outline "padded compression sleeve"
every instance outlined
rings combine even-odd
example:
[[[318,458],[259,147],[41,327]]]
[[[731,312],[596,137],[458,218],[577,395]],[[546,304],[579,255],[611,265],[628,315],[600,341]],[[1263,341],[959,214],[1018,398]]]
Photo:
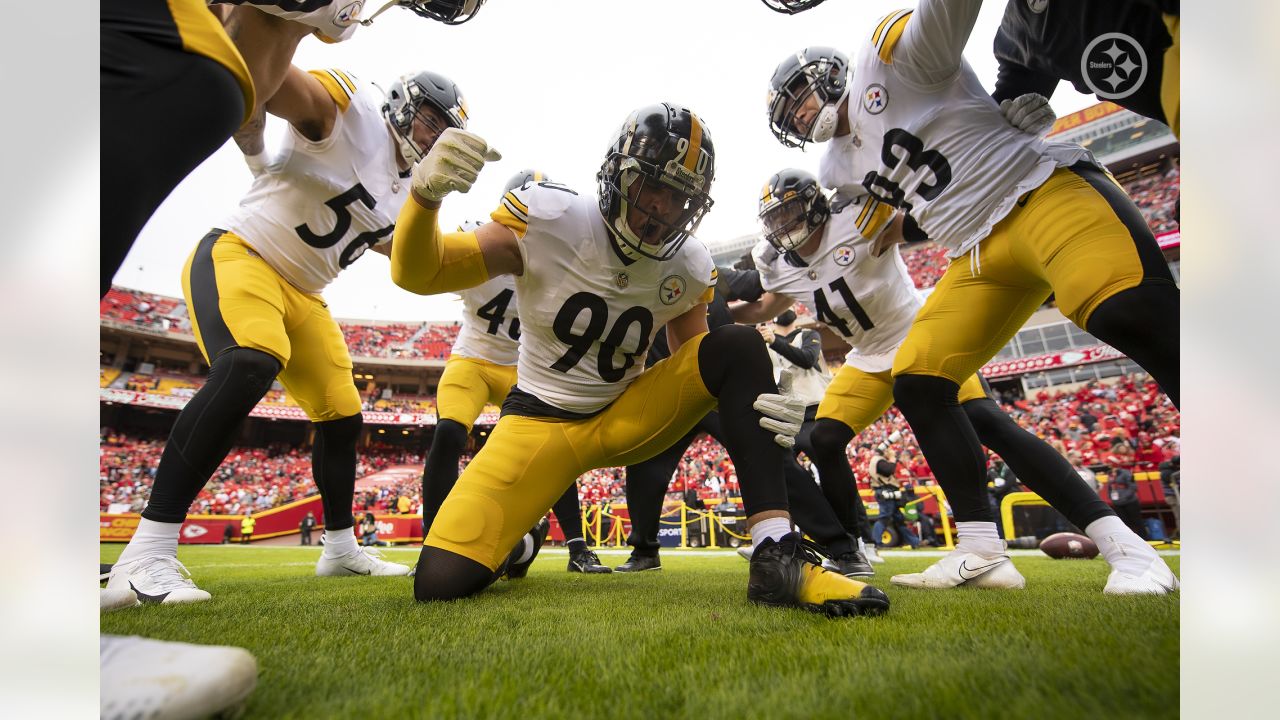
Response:
[[[412,198],[405,202],[399,214],[393,237],[391,260],[391,273],[393,281],[400,287],[416,294],[427,295],[458,291],[476,286],[488,280],[489,276],[475,232],[440,233],[437,220],[438,209],[424,207]]]

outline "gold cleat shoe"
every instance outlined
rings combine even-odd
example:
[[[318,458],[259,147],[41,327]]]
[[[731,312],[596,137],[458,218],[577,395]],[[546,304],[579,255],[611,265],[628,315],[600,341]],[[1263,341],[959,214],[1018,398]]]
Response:
[[[797,533],[791,533],[776,541],[767,539],[754,549],[750,563],[750,576],[747,595],[750,602],[769,606],[802,608],[815,612],[821,612],[833,617],[882,614],[889,609],[889,599],[882,591],[875,587],[823,569],[817,549]]]

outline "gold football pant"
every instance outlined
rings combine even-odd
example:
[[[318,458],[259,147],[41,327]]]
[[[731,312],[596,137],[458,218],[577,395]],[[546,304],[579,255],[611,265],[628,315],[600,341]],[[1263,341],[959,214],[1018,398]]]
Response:
[[[954,259],[918,314],[896,356],[892,373],[943,377],[959,384],[974,374],[1009,341],[1052,292],[1063,315],[1084,329],[1095,308],[1118,293],[1149,283],[1172,283],[1172,277],[1148,226],[1107,174],[1085,164],[1057,169],[1043,185],[1023,196],[1014,208],[978,246],[976,258],[970,254]]]
[[[359,415],[362,404],[352,376],[353,366],[340,328],[321,297],[300,291],[285,280],[240,238],[232,233],[216,229],[205,236],[187,260],[183,273],[183,289],[197,343],[207,362],[230,349],[237,347],[256,349],[277,358],[283,368],[278,378],[288,393],[315,423]]]
[[[594,468],[635,464],[656,454],[682,438],[717,402],[704,385],[698,363],[698,351],[705,334],[685,342],[674,355],[647,370],[601,413],[586,419],[565,420],[507,415],[501,418],[483,449],[472,460],[443,504],[424,544],[457,554],[496,570],[515,544],[578,476]]]
[[[481,413],[486,403],[501,406],[512,386],[516,384],[516,366],[503,366],[481,359],[452,355],[447,360],[445,369],[438,386],[436,403],[438,418],[452,420],[464,426],[469,433],[475,421]]]
[[[819,404],[816,419],[833,419],[849,427],[856,435],[884,415],[893,403],[893,381],[891,371],[868,372],[846,364],[838,370]],[[978,375],[973,374],[960,385],[959,398],[960,404],[987,396]]]

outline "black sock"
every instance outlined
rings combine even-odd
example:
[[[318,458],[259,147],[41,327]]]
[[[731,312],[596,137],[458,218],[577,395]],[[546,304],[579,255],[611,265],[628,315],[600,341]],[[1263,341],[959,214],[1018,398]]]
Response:
[[[339,530],[354,527],[353,506],[356,457],[356,446],[362,426],[362,416],[358,414],[336,420],[315,423],[316,434],[313,449],[313,476],[320,492],[326,530]]]
[[[996,522],[986,488],[985,455],[972,424],[957,401],[959,385],[947,378],[909,374],[896,377],[894,385],[894,400],[912,428],[918,443],[946,496],[952,508],[953,517],[956,522],[975,521]]]
[[[584,539],[578,536],[577,538],[569,540],[567,544],[569,550],[571,554],[579,554],[587,550],[587,545]]]
[[[466,446],[468,434],[465,426],[451,419],[440,419],[433,433],[431,445],[425,462],[422,483],[424,537],[428,533],[441,506],[459,477],[459,460]]]
[[[163,452],[149,500],[141,516],[150,520],[170,523],[183,522],[191,504],[230,450],[242,421],[270,388],[281,367],[275,358],[261,351],[244,348],[232,348],[214,359],[204,386],[195,394],[177,417]]]
[[[582,523],[581,510],[579,504],[577,483],[575,479],[551,508],[566,539],[580,538],[584,536]],[[582,546],[585,550],[585,541]]]

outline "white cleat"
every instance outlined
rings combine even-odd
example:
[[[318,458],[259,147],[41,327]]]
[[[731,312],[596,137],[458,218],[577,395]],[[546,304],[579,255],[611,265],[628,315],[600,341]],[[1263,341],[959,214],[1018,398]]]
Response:
[[[370,547],[363,547],[349,554],[337,557],[326,557],[322,555],[316,566],[316,576],[341,576],[356,575],[379,576],[408,576],[412,570],[410,566],[382,561],[380,552]]]
[[[1111,572],[1104,590],[1105,594],[1121,595],[1140,594],[1169,594],[1179,589],[1181,583],[1161,557],[1156,556],[1146,570],[1139,576],[1128,575],[1117,570]]]
[[[135,592],[130,588],[100,588],[100,611],[105,612],[139,605],[140,602]]]
[[[173,556],[157,555],[142,558],[126,563],[116,563],[112,569],[107,584],[107,590],[132,590],[141,602],[169,604],[210,600],[211,594],[197,587],[186,568]]]
[[[750,561],[753,553],[754,545],[749,544],[738,547],[736,551],[739,556],[746,560]]]
[[[1021,589],[1025,587],[1026,581],[1013,564],[1009,556],[1002,554],[990,558],[957,549],[948,554],[920,573],[893,575],[890,580],[893,585],[924,589],[946,589],[963,585],[973,587],[992,589]]]
[[[200,645],[153,640],[134,636],[127,637],[102,635],[100,639],[100,716],[107,719],[158,718],[179,719],[234,715],[244,704],[256,686],[258,668],[256,658],[246,650],[236,647]]]
[[[878,554],[878,550],[874,544],[869,546],[860,538],[858,540],[858,549],[870,563],[877,564],[881,564],[885,563],[885,559]]]

